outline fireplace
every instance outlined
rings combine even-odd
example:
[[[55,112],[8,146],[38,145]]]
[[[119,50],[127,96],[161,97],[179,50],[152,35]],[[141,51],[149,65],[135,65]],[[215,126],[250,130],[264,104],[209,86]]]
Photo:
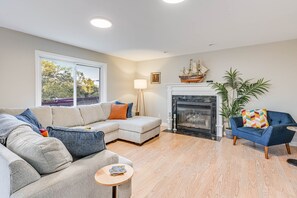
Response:
[[[167,84],[167,132],[172,132],[195,136],[204,137],[211,139],[221,140],[223,129],[223,120],[220,114],[220,110],[222,106],[222,100],[220,96],[216,92],[208,83],[176,83],[172,84]]]
[[[217,120],[216,121],[217,106],[216,108],[217,100],[216,102],[217,96],[203,96],[181,95],[173,95],[172,98],[172,128],[174,132],[201,137],[213,139],[217,139],[217,133],[216,126]]]

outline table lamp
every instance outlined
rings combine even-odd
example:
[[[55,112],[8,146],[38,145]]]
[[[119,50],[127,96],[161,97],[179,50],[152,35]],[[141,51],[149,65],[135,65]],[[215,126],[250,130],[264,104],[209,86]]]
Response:
[[[138,91],[137,96],[136,111],[135,115],[138,116],[140,115],[141,108],[143,105],[143,115],[145,115],[145,107],[144,98],[143,89],[146,89],[147,87],[147,80],[145,79],[135,79],[134,82],[134,89],[137,89]]]

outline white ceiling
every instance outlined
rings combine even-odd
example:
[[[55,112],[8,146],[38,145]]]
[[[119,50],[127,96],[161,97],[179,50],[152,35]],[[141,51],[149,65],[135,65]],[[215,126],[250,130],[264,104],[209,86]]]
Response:
[[[0,0],[0,26],[57,41],[137,61],[201,52],[272,42],[297,38],[297,0],[187,0],[179,4],[167,4],[160,0],[24,0]],[[96,29],[89,24],[89,20],[95,16],[100,16],[111,20],[114,26],[110,29]],[[214,46],[208,45],[215,42]]]

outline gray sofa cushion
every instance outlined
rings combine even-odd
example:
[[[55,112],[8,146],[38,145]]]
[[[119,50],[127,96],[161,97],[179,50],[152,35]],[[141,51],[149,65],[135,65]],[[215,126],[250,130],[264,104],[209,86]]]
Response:
[[[9,197],[9,195],[26,186],[31,183],[36,181],[40,179],[40,176],[38,172],[29,164],[24,160],[14,153],[12,152],[1,144],[0,145],[0,168],[1,172],[0,187],[1,196],[5,197]],[[10,189],[10,192],[6,192],[7,189]]]
[[[79,129],[84,129],[88,128],[91,131],[103,131],[105,134],[116,131],[119,129],[119,124],[115,122],[110,121],[106,122],[108,121],[100,121],[102,122],[98,122],[90,124],[86,126],[80,126],[74,127],[72,128]]]
[[[52,111],[51,107],[47,106],[42,106],[44,107],[36,107],[30,108],[30,109],[34,114],[42,126],[46,128],[47,126],[51,126],[52,124]],[[7,114],[14,115],[14,116],[20,114],[26,110],[25,108],[16,109],[14,108],[4,108],[0,109],[0,114],[3,113]]]
[[[26,108],[1,108],[0,110],[0,114],[9,114],[14,116],[20,114],[26,110]]]
[[[79,109],[75,107],[52,107],[53,119],[53,126],[59,126],[66,127],[79,126],[84,125],[84,122]]]
[[[104,119],[105,120],[107,120],[111,112],[111,105],[115,102],[104,102],[100,103],[101,106],[105,116]]]
[[[119,124],[115,122],[110,121],[108,122],[99,122],[88,125],[91,127],[91,130],[100,130],[104,132],[105,133],[107,133],[115,131],[119,129]]]
[[[104,133],[101,131],[92,131],[80,129],[67,128],[61,127],[48,127],[47,129],[50,137],[54,137],[57,138],[63,142],[63,143],[71,154],[76,158],[84,157],[94,153],[99,152],[105,149],[106,149],[106,147],[104,139]]]
[[[65,147],[61,141],[55,138],[46,137],[46,138],[40,135],[33,131],[30,127],[26,126],[21,126],[16,129],[9,134],[7,141],[7,148],[9,149],[21,157],[34,167],[40,174],[46,174],[58,171],[68,167],[72,161],[72,157]]]
[[[87,125],[91,123],[92,123],[105,120],[105,116],[101,106],[100,104],[96,104],[94,105],[87,105],[79,106],[79,107],[81,114],[82,117],[84,121],[84,124]]]
[[[47,106],[41,106],[43,107],[38,107],[30,108],[31,110],[34,114],[40,123],[43,127],[44,128],[46,128],[48,126],[52,126],[52,111],[51,107]]]
[[[144,133],[161,125],[161,119],[159,118],[143,116],[136,116],[132,118],[128,118],[127,120],[113,120],[108,122],[115,122],[119,123],[121,131],[122,130],[131,131],[139,133]]]

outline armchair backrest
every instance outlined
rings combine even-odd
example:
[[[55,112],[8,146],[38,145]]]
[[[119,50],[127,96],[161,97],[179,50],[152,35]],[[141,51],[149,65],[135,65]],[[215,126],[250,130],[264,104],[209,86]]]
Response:
[[[267,118],[270,126],[276,125],[289,124],[296,123],[295,121],[290,114],[281,112],[269,111],[267,111]]]

